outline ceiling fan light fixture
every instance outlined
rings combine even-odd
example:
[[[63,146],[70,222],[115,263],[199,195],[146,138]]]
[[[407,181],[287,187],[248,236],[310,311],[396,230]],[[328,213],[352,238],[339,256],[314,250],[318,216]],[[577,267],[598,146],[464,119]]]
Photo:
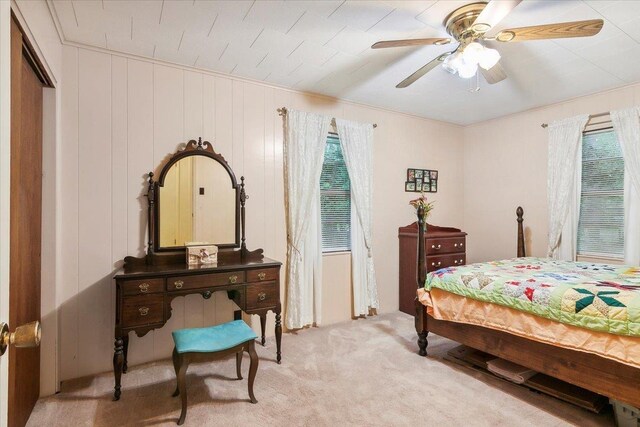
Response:
[[[483,52],[479,59],[478,64],[481,67],[486,70],[488,70],[495,66],[501,58],[500,54],[497,50],[489,48],[484,48]]]
[[[476,75],[478,67],[478,65],[473,63],[468,63],[465,61],[463,61],[462,65],[458,67],[458,75],[462,78],[468,79]]]
[[[472,42],[465,47],[462,53],[463,60],[467,63],[474,64],[478,64],[483,54],[485,48],[480,43],[476,42]]]

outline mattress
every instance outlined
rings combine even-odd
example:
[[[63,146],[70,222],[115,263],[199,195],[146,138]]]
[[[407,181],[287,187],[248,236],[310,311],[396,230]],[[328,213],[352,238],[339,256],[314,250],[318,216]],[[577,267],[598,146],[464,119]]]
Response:
[[[640,337],[640,268],[636,267],[550,260],[538,258],[517,258],[506,260],[445,268],[429,273],[425,285],[425,291],[441,290],[480,302],[486,302],[556,322],[593,331],[638,338]]]
[[[421,303],[427,307],[427,312],[435,319],[475,325],[502,331],[540,342],[556,346],[598,355],[610,359],[635,367],[640,369],[640,338],[619,335],[596,331],[559,322],[504,306],[480,301],[451,293],[434,287],[432,290],[418,289],[418,297]]]

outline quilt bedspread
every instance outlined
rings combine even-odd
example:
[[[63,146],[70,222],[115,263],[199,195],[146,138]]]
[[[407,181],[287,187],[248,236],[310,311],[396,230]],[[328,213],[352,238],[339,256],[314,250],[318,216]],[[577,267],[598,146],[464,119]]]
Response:
[[[515,259],[474,264],[458,267],[445,268],[429,273],[426,280],[425,289],[438,288],[459,295],[481,301],[498,304],[553,320],[593,330],[628,336],[640,337],[640,267],[559,261],[539,258],[515,258]]]

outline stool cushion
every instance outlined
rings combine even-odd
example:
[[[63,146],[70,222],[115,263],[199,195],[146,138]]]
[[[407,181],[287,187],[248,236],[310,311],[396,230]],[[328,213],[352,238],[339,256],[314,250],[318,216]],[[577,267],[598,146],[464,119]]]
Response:
[[[177,353],[200,352],[216,352],[228,349],[248,341],[256,339],[257,336],[251,328],[242,320],[237,320],[210,327],[182,329],[171,332],[172,333]]]

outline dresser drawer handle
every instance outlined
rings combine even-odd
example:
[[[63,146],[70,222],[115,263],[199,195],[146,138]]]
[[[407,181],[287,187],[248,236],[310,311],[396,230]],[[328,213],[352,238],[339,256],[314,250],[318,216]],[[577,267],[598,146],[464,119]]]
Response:
[[[182,280],[177,280],[179,281],[175,281],[174,284],[176,289],[181,289],[183,287],[184,283]]]
[[[439,267],[441,264],[440,260],[437,264],[434,262],[432,262],[432,266],[434,266]]]
[[[264,301],[266,298],[266,293],[262,292],[261,291],[258,295],[258,300],[260,301]]]
[[[455,248],[459,247],[462,248],[464,244],[462,243],[455,243],[454,246]]]
[[[149,289],[149,284],[147,283],[143,283],[139,285],[139,289],[141,293],[147,293]]]
[[[229,277],[229,282],[233,284],[237,282],[238,276],[234,275],[233,275]]]
[[[264,280],[266,277],[266,273],[262,272],[258,273],[258,276],[259,280]]]
[[[454,260],[454,264],[457,265],[458,264],[458,260]]]
[[[462,265],[464,262],[463,258],[462,260],[461,258],[459,261],[459,265],[460,263]]]
[[[149,312],[149,308],[147,307],[140,307],[139,310],[140,316],[147,316]]]
[[[431,248],[437,250],[441,249],[441,244],[438,244],[437,247],[434,243]]]

